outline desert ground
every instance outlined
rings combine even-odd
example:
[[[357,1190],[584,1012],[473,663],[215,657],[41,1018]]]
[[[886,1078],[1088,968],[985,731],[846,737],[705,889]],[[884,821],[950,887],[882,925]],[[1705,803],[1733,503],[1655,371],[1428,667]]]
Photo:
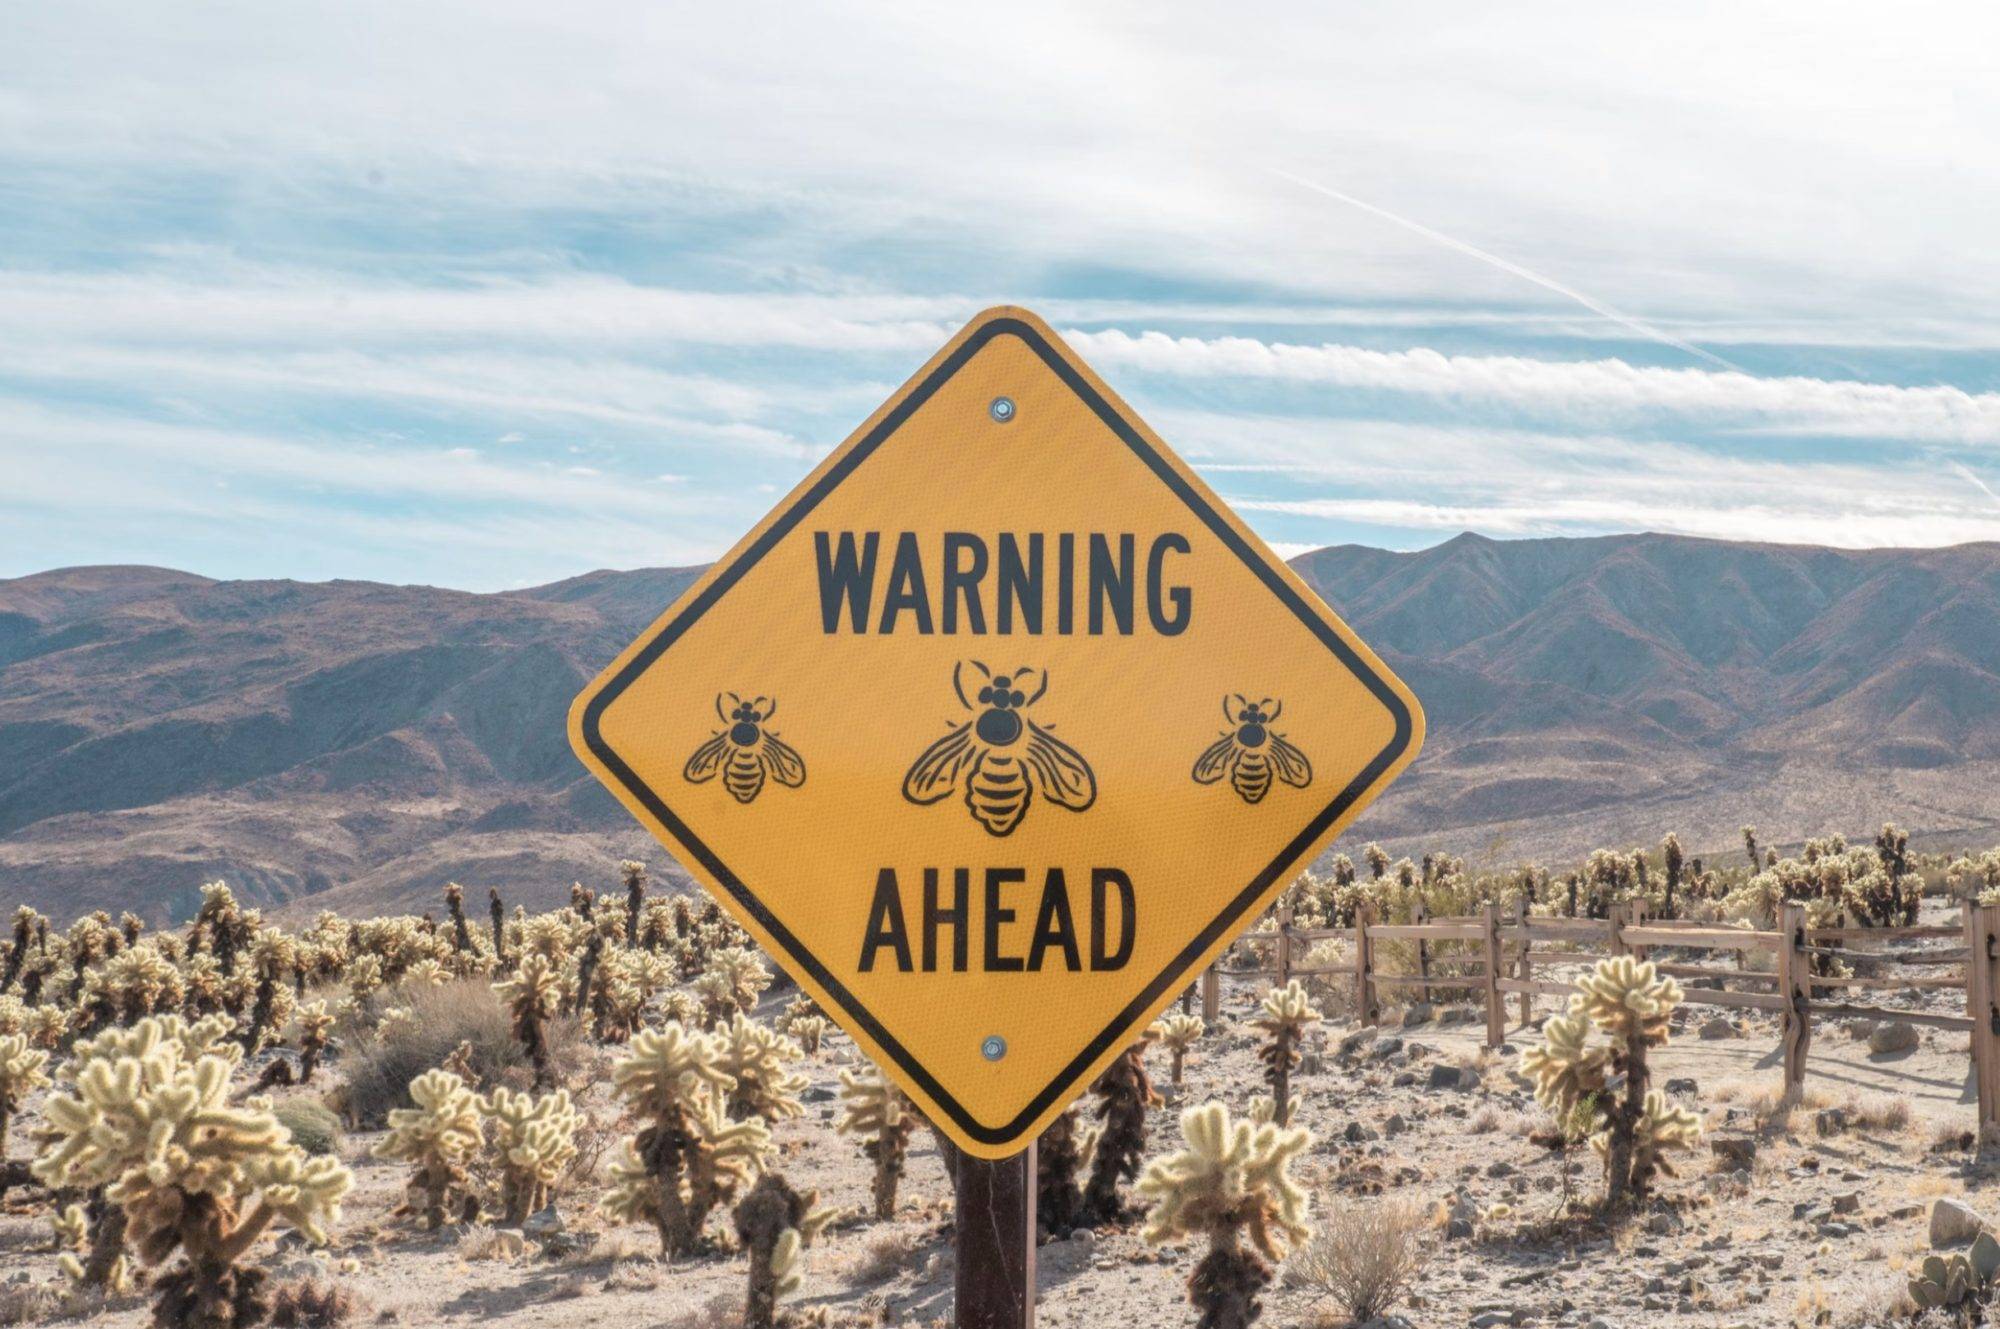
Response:
[[[1517,1068],[1518,1052],[1540,1039],[1509,999],[1509,1045],[1485,1049],[1483,1013],[1470,1007],[1393,1007],[1367,1028],[1339,1016],[1345,993],[1322,991],[1330,1016],[1313,1029],[1295,1085],[1294,1118],[1315,1140],[1293,1171],[1310,1195],[1316,1223],[1407,1199],[1425,1211],[1427,1263],[1393,1313],[1414,1326],[1861,1325],[1908,1319],[1904,1268],[1930,1252],[1935,1202],[1960,1198],[1982,1214],[2000,1213],[1993,1162],[1971,1152],[1972,1094],[1965,1034],[1923,1030],[1911,1048],[1872,1052],[1866,1024],[1816,1021],[1804,1101],[1782,1109],[1775,1020],[1756,1012],[1720,1021],[1713,1009],[1680,1007],[1670,1043],[1654,1055],[1654,1082],[1704,1117],[1704,1137],[1640,1212],[1615,1225],[1560,1215],[1566,1193],[1588,1199],[1601,1189],[1600,1169],[1587,1150],[1565,1163],[1531,1135],[1550,1121]],[[428,1233],[400,1215],[407,1165],[371,1156],[380,1132],[351,1131],[336,1146],[357,1179],[332,1248],[314,1255],[292,1239],[265,1244],[262,1263],[281,1279],[320,1275],[352,1294],[354,1323],[529,1326],[728,1326],[742,1304],[746,1263],[726,1251],[665,1263],[650,1227],[612,1225],[597,1213],[591,1181],[560,1197],[561,1232],[533,1224],[525,1235],[474,1223]],[[784,1304],[807,1324],[948,1325],[953,1257],[949,1187],[930,1133],[916,1132],[894,1220],[869,1217],[870,1165],[852,1140],[833,1134],[839,1071],[855,1062],[853,1045],[836,1033],[806,1062],[805,1115],[775,1125],[780,1171],[842,1213],[808,1250],[803,1284]],[[1080,1328],[1195,1325],[1183,1286],[1194,1256],[1141,1241],[1135,1221],[1048,1241],[1039,1252],[1039,1324]],[[1182,1107],[1215,1098],[1243,1111],[1264,1088],[1252,1020],[1268,984],[1236,977],[1225,987],[1222,1020],[1190,1051],[1181,1088],[1169,1086],[1166,1052],[1154,1048],[1148,1063],[1165,1101],[1149,1114],[1148,1157],[1176,1145]],[[57,1278],[46,1205],[17,1189],[0,1224],[0,1280],[15,1294]],[[1285,1266],[1265,1297],[1264,1324],[1313,1327],[1347,1322],[1340,1305]],[[597,1123],[619,1121],[604,1073],[610,1054],[595,1052],[571,1085]],[[148,1322],[143,1292],[90,1310],[89,1322],[121,1327]],[[1910,1006],[1949,1012],[1956,994],[1929,992]],[[773,1015],[786,994],[771,993],[761,1014]],[[1536,1019],[1559,1008],[1543,997]]]

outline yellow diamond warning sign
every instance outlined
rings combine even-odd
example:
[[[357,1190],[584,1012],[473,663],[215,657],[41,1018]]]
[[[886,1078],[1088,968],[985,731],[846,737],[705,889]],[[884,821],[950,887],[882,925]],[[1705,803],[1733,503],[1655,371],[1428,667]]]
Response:
[[[986,1158],[1024,1148],[1417,753],[1424,721],[1411,692],[1036,316],[1006,307],[978,316],[587,688],[570,714],[577,755],[959,1145]]]

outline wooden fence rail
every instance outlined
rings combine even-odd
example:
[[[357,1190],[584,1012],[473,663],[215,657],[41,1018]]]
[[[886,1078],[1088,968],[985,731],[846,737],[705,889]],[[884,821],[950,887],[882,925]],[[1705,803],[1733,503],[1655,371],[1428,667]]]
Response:
[[[1365,904],[1350,928],[1295,928],[1292,905],[1279,905],[1275,933],[1251,935],[1251,943],[1270,946],[1269,963],[1209,968],[1199,983],[1205,1017],[1213,1024],[1220,1014],[1220,975],[1272,975],[1279,986],[1302,976],[1350,980],[1357,1017],[1364,1025],[1380,1020],[1379,989],[1470,992],[1483,1004],[1488,1046],[1505,1042],[1508,996],[1517,996],[1520,1025],[1532,1023],[1536,997],[1566,998],[1576,990],[1572,983],[1534,976],[1536,965],[1593,963],[1609,954],[1645,957],[1659,947],[1729,953],[1736,968],[1659,960],[1659,972],[1694,981],[1682,991],[1686,1004],[1768,1011],[1779,1015],[1785,1093],[1795,1096],[1803,1087],[1815,1016],[1894,1020],[1969,1033],[1981,1134],[2000,1129],[2000,905],[1964,904],[1960,926],[1808,929],[1802,905],[1781,905],[1773,929],[1756,930],[1644,917],[1638,905],[1615,906],[1607,919],[1530,917],[1520,907],[1504,916],[1496,903],[1474,918],[1419,919],[1408,924],[1377,924]],[[1845,1001],[1839,994],[1908,989],[1963,990],[1965,1015],[1946,1015]],[[1956,975],[1814,974],[1816,962],[1831,957],[1879,963],[1963,967]],[[1375,956],[1379,942],[1414,942],[1416,973],[1382,973]],[[1336,964],[1301,963],[1313,941],[1346,939],[1351,955]],[[1898,943],[1960,939],[1963,946],[1906,954],[1895,953]],[[1742,968],[1750,954],[1772,955],[1770,970]],[[1468,946],[1472,953],[1438,954],[1442,942]],[[1757,985],[1758,991],[1723,987],[1724,983]],[[1586,949],[1550,951],[1549,942]],[[1471,972],[1439,973],[1440,966]]]

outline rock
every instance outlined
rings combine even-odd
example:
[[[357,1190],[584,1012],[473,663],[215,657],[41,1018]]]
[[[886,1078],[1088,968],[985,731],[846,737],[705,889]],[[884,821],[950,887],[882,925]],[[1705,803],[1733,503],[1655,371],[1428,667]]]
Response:
[[[814,1084],[806,1087],[801,1093],[801,1100],[806,1103],[826,1103],[833,1102],[836,1098],[836,1091],[829,1086]]]
[[[1403,1010],[1400,1023],[1405,1029],[1430,1023],[1434,1016],[1434,1007],[1426,1000],[1412,1003]]]
[[[1399,1088],[1412,1086],[1416,1084],[1417,1078],[1414,1072],[1405,1070],[1397,1073],[1392,1080],[1392,1085]]]
[[[1343,1057],[1352,1056],[1361,1048],[1371,1043],[1377,1038],[1378,1030],[1372,1025],[1354,1031],[1344,1036],[1340,1041],[1337,1048],[1337,1055]]]
[[[1368,1051],[1368,1055],[1371,1060],[1384,1061],[1401,1054],[1404,1048],[1403,1040],[1395,1037],[1377,1037]]]
[[[1857,1019],[1848,1024],[1846,1030],[1848,1037],[1854,1041],[1863,1041],[1870,1037],[1877,1027],[1875,1021],[1868,1019]]]
[[[1410,1320],[1396,1314],[1390,1314],[1368,1321],[1360,1329],[1416,1329]]]
[[[566,1225],[553,1204],[527,1216],[521,1227],[523,1235],[538,1242],[545,1241],[561,1234],[566,1230]]]
[[[1400,1114],[1393,1114],[1384,1123],[1383,1134],[1391,1139],[1407,1132],[1408,1125],[1404,1117]]]
[[[1433,1064],[1429,1069],[1426,1088],[1431,1090],[1450,1089],[1458,1090],[1470,1087],[1467,1074],[1458,1066],[1442,1064]]]
[[[1710,1141],[1712,1153],[1731,1170],[1748,1170],[1755,1161],[1757,1150],[1756,1140],[1747,1136],[1715,1136]]]
[[[1968,1243],[1988,1226],[1978,1213],[1961,1200],[1945,1196],[1935,1201],[1931,1211],[1929,1230],[1930,1246],[1936,1248]]]
[[[1670,1096],[1693,1097],[1698,1094],[1698,1083],[1695,1079],[1683,1077],[1667,1080],[1664,1091]]]
[[[1919,1043],[1919,1033],[1915,1026],[1905,1021],[1891,1021],[1879,1025],[1869,1036],[1867,1042],[1870,1054],[1883,1055],[1906,1051],[1916,1048]]]
[[[1815,1132],[1823,1137],[1838,1135],[1844,1132],[1848,1126],[1848,1114],[1844,1108],[1832,1107],[1817,1111],[1814,1120]]]
[[[1376,1132],[1359,1121],[1350,1121],[1345,1129],[1343,1137],[1348,1143],[1363,1143],[1375,1140],[1379,1137]]]
[[[1849,1215],[1858,1213],[1861,1206],[1861,1198],[1858,1191],[1837,1194],[1831,1199],[1831,1212],[1836,1215]]]
[[[1698,1030],[1699,1038],[1710,1041],[1735,1038],[1739,1035],[1734,1024],[1725,1017],[1715,1016],[1704,1022]]]
[[[1475,1315],[1470,1322],[1471,1329],[1496,1329],[1500,1326],[1512,1326],[1520,1322],[1519,1311],[1488,1310]]]
[[[487,1249],[489,1258],[517,1259],[525,1254],[527,1243],[522,1231],[515,1228],[504,1227],[493,1229]]]

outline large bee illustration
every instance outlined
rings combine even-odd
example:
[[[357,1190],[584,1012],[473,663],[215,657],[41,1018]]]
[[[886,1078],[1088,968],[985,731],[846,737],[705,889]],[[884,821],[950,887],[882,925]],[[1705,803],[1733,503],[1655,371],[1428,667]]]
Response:
[[[1275,777],[1294,787],[1305,788],[1312,779],[1311,763],[1300,750],[1270,728],[1282,712],[1283,702],[1265,698],[1251,704],[1239,693],[1224,697],[1222,709],[1230,728],[1197,758],[1191,775],[1198,784],[1213,784],[1227,775],[1234,790],[1246,803],[1257,804],[1269,791]]]
[[[1022,688],[1034,670],[1027,666],[996,676],[980,661],[970,661],[984,679],[974,701],[967,698],[961,678],[963,664],[953,666],[952,685],[961,705],[977,717],[957,725],[921,753],[906,775],[902,792],[909,802],[928,806],[963,786],[965,802],[972,815],[992,836],[1007,836],[1019,826],[1036,795],[1073,812],[1091,807],[1097,794],[1095,774],[1080,753],[1024,714],[1045,695],[1050,681],[1044,668],[1032,696]]]
[[[766,726],[777,710],[776,700],[762,696],[746,701],[733,692],[716,696],[715,710],[724,727],[694,751],[684,769],[684,777],[692,783],[705,783],[721,773],[726,790],[740,803],[749,804],[764,788],[768,777],[789,788],[803,785],[807,774],[802,757]],[[725,715],[722,697],[726,696],[732,704]]]

